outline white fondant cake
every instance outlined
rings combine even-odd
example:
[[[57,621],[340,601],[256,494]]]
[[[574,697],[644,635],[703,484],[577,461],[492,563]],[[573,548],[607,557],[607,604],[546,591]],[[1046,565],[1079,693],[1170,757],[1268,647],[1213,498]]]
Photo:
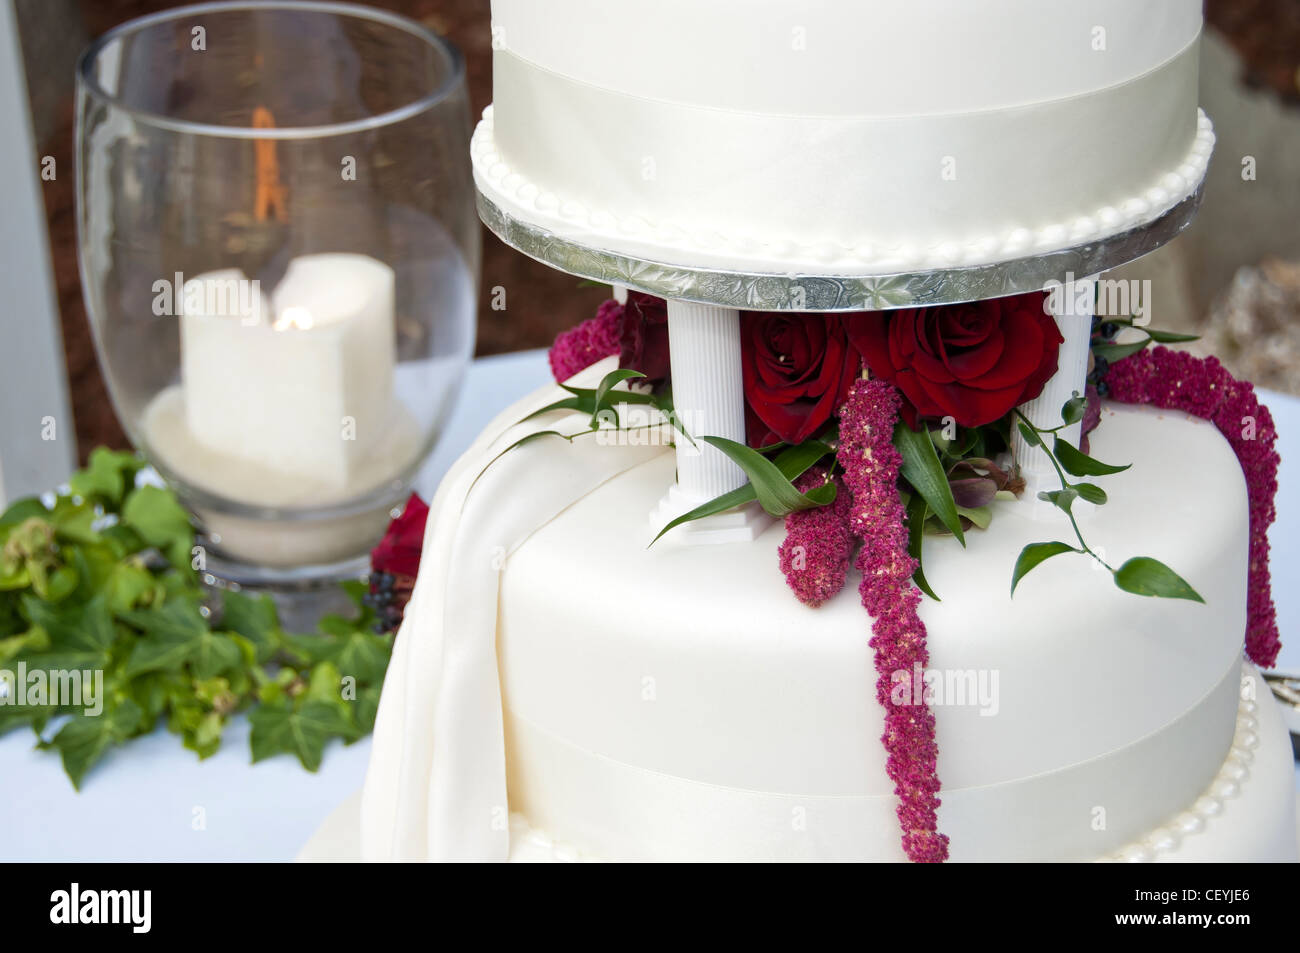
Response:
[[[742,271],[858,274],[996,262],[1089,241],[1146,223],[1193,192],[1201,184],[1213,143],[1212,127],[1196,107],[1201,0],[1045,2],[1041,0],[831,0],[793,4],[784,0],[493,0],[494,101],[472,143],[476,181],[483,194],[510,214],[556,235],[633,257]]]
[[[695,547],[665,539],[651,548],[644,515],[672,477],[672,454],[662,453],[576,501],[513,553],[503,569],[498,634],[511,806],[552,836],[602,858],[648,860],[901,860],[893,790],[879,745],[885,715],[875,699],[869,626],[854,584],[818,610],[792,599],[774,557],[785,530],[779,523],[753,543]],[[1047,564],[1009,597],[1007,580],[1020,548],[1044,532],[1023,503],[998,504],[993,531],[969,534],[966,551],[950,538],[927,554],[927,575],[943,601],[923,604],[932,667],[946,679],[934,704],[943,791],[939,819],[955,860],[1088,860],[1119,852],[1190,808],[1211,786],[1231,752],[1242,681],[1241,630],[1245,611],[1246,497],[1237,461],[1212,424],[1180,415],[1116,406],[1095,434],[1099,456],[1134,461],[1133,469],[1111,479],[1112,502],[1086,516],[1085,530],[1120,560],[1143,550],[1180,565],[1207,603],[1136,600],[1100,573],[1080,572],[1067,562]],[[1294,849],[1294,836],[1277,831],[1279,850]],[[1283,807],[1295,799],[1289,786],[1273,793]],[[563,455],[571,448],[558,442],[536,451]]]
[[[1295,797],[1285,733],[1256,669],[1243,662],[1252,518],[1242,466],[1216,424],[1177,412],[1113,405],[1089,438],[1099,459],[1133,465],[1080,492],[1072,517],[1098,547],[1043,562],[1010,593],[1012,570],[1029,544],[1070,532],[1059,508],[1033,498],[993,502],[990,529],[925,541],[925,575],[941,598],[916,609],[888,450],[895,419],[844,409],[837,452],[855,522],[829,512],[871,552],[867,615],[854,570],[836,596],[814,610],[793,598],[778,560],[783,524],[746,541],[718,532],[708,546],[676,529],[652,546],[648,519],[670,485],[706,500],[740,484],[699,480],[685,442],[673,451],[668,428],[576,436],[600,416],[609,357],[569,381],[595,395],[584,413],[544,409],[572,392],[549,386],[503,412],[445,478],[431,507],[420,572],[384,688],[360,819],[363,855],[372,859],[594,858],[612,860],[1296,860]],[[1150,220],[1200,187],[1214,136],[1195,106],[1200,0],[1051,2],[687,0],[493,0],[496,102],[472,146],[479,190],[512,217],[580,245],[697,268],[861,274],[1008,260],[1092,240]],[[744,354],[737,311],[667,304],[675,412],[706,421],[698,436],[744,439],[742,391],[763,374],[832,412],[874,392],[873,412],[905,388],[867,358],[842,370],[827,343],[778,328],[766,365]],[[959,313],[889,355],[931,373],[924,386],[944,391],[958,376],[1035,413],[1033,437],[1078,438],[1042,415],[1084,387],[1092,317],[1055,304],[1045,332],[1037,317],[971,360],[963,342],[981,338],[1001,308]],[[929,694],[897,701],[876,687],[920,647],[929,652]],[[586,361],[645,316],[628,305],[614,332],[596,318],[571,349]],[[1136,555],[1179,566],[1135,582],[1120,575]],[[1031,388],[1006,365],[1029,354],[1050,379]],[[904,470],[922,521],[932,501]],[[1085,551],[1122,568],[1088,572]],[[821,391],[803,389],[821,361]],[[814,315],[827,337],[849,333]]]
[[[565,394],[551,386],[504,412],[445,480],[431,512],[425,559],[444,551],[456,564],[424,569],[386,681],[362,817],[363,846],[369,859],[463,857],[467,842],[503,858],[522,849],[509,813],[524,817],[535,841],[564,843],[568,854],[607,860],[901,860],[894,799],[879,744],[883,714],[874,697],[868,619],[856,598],[856,578],[829,604],[813,610],[792,599],[776,565],[779,525],[754,542],[692,548],[668,536],[650,549],[645,514],[673,473],[669,448],[532,441],[496,458],[527,431],[582,428],[583,420],[554,413],[520,426],[516,421]],[[1135,461],[1131,471],[1112,477],[1113,502],[1083,517],[1118,557],[1142,549],[1178,562],[1207,604],[1135,599],[1102,577],[1047,563],[1009,599],[1006,581],[1020,545],[1043,534],[1032,507],[1000,503],[995,531],[968,536],[969,550],[935,545],[926,569],[943,601],[923,605],[933,667],[951,681],[936,705],[942,801],[939,816],[956,860],[1211,859],[1295,860],[1296,836],[1289,746],[1270,697],[1240,652],[1245,593],[1246,499],[1240,468],[1214,426],[1186,415],[1115,406],[1095,433],[1097,453]],[[437,671],[453,655],[495,635],[495,658],[472,663],[497,699],[477,699],[454,719]],[[472,808],[477,773],[492,778],[503,768],[509,795],[495,808]],[[464,825],[463,799],[480,822],[452,847],[437,841],[439,820]],[[615,364],[605,360],[574,380],[589,387]],[[477,576],[498,593],[492,601],[461,580]],[[504,731],[504,767],[489,742]],[[479,504],[459,502],[478,478]]]

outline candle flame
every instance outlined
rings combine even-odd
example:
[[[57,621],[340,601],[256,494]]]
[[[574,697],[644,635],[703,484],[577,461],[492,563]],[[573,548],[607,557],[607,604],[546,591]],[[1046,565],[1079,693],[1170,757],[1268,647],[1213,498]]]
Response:
[[[273,324],[273,328],[276,332],[296,329],[303,330],[310,330],[314,325],[314,320],[311,313],[306,307],[292,306],[284,309]]]
[[[280,180],[275,141],[267,139],[259,139],[254,141],[256,178],[255,217],[258,222],[267,221],[272,215],[281,222],[287,221],[287,190]],[[275,128],[275,120],[270,110],[261,105],[254,110],[252,123],[255,128]]]

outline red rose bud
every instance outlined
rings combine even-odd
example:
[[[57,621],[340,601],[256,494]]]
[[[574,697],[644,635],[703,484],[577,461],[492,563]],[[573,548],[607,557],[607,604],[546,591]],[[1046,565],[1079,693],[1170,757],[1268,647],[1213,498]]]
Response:
[[[818,314],[743,313],[741,317],[742,370],[747,410],[747,442],[754,448],[782,441],[795,445],[816,435],[829,422],[846,397],[861,368],[861,358],[850,345],[841,317]]]
[[[620,340],[620,368],[638,370],[647,376],[643,383],[658,384],[667,381],[670,375],[669,342],[667,319],[667,303],[662,299],[638,292],[630,292],[623,313]]]
[[[952,417],[960,426],[975,427],[998,420],[1017,406],[1038,396],[1056,370],[1061,336],[1054,319],[1044,310],[1044,295],[1038,292],[965,304],[847,315],[845,321],[851,343],[861,354],[872,375],[894,384],[905,399],[900,413],[914,430],[918,419]]]
[[[382,540],[371,552],[370,591],[364,601],[380,616],[374,628],[380,632],[393,631],[400,625],[405,607],[410,597],[419,568],[422,546],[429,508],[416,493],[412,493],[399,516],[392,520]]]

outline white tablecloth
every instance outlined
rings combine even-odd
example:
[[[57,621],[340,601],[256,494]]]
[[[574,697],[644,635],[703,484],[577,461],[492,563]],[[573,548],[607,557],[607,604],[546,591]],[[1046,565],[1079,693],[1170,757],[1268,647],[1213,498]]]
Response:
[[[164,729],[113,752],[86,777],[80,794],[72,790],[55,753],[33,751],[31,731],[19,730],[0,738],[0,860],[157,860],[162,861],[291,860],[328,815],[361,786],[369,754],[368,738],[349,747],[331,743],[318,774],[308,774],[291,756],[280,756],[254,766],[250,764],[247,721],[240,716],[228,727],[221,752],[201,763]],[[444,471],[499,410],[549,380],[549,371],[543,350],[479,359],[471,369],[464,392],[435,455],[420,476],[419,490],[428,499]],[[1283,463],[1277,522],[1272,531],[1275,590],[1284,645],[1279,668],[1300,671],[1300,592],[1286,582],[1300,578],[1300,399],[1268,394],[1281,436]]]

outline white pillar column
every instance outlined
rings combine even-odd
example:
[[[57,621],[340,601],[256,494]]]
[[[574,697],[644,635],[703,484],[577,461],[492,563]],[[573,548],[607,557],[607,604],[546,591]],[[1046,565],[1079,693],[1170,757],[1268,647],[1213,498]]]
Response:
[[[746,478],[740,467],[719,450],[697,439],[702,436],[720,436],[744,444],[745,424],[739,310],[669,300],[667,304],[673,402],[683,424],[697,443],[678,437],[676,453],[677,481],[650,517],[655,531],[675,517],[745,484]],[[694,542],[724,542],[752,540],[770,520],[755,503],[739,511],[690,522],[673,533]]]
[[[1096,281],[1095,277],[1063,284],[1050,299],[1054,318],[1064,340],[1059,351],[1057,372],[1047,383],[1038,397],[1020,406],[1020,411],[1038,427],[1051,428],[1062,424],[1061,409],[1074,393],[1085,394]],[[1021,436],[1017,427],[1013,426],[1011,432],[1013,453],[1021,468],[1021,475],[1026,481],[1025,499],[1037,502],[1038,491],[1059,488],[1059,480],[1053,467],[1041,449],[1029,445]],[[1061,432],[1061,437],[1078,447],[1082,424],[1075,423]]]

